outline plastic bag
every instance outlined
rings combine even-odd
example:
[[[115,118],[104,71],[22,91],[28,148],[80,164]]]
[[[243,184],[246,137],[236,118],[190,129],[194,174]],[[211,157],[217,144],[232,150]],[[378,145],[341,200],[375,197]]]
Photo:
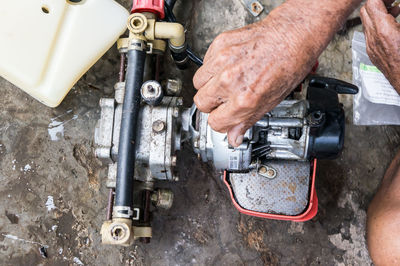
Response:
[[[354,96],[353,105],[353,120],[355,125],[400,125],[400,97],[396,91],[384,76],[371,62],[366,51],[366,45],[364,33],[359,32],[355,32],[352,42],[353,72],[353,83],[358,86],[360,90],[358,94]]]

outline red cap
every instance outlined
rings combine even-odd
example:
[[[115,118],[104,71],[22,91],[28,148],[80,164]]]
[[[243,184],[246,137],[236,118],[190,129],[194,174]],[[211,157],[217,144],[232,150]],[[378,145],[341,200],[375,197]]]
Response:
[[[148,12],[155,13],[158,17],[158,18],[162,19],[165,17],[164,6],[164,0],[133,0],[133,6],[131,12],[131,13],[140,12]]]

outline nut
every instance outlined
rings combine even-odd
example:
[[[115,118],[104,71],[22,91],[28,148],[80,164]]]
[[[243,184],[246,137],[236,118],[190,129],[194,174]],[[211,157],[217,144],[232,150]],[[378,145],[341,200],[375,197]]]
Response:
[[[167,94],[173,96],[177,96],[181,93],[182,89],[182,81],[179,79],[168,79],[167,82],[166,86],[166,90]]]

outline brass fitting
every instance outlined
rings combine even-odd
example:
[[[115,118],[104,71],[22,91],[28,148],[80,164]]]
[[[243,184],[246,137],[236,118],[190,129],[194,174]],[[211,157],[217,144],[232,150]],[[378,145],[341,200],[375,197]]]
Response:
[[[114,218],[113,220],[105,221],[102,226],[100,233],[102,236],[102,243],[105,244],[118,245],[125,246],[129,246],[133,244],[134,236],[132,228],[132,220],[124,218]]]
[[[156,22],[155,25],[154,32],[155,38],[162,39],[167,39],[169,40],[171,45],[175,47],[180,47],[184,46],[185,42],[185,35],[184,28],[181,24],[177,23],[161,22]]]
[[[135,34],[143,34],[146,29],[147,29],[148,25],[148,20],[146,16],[140,13],[135,13],[131,15],[130,15],[128,19],[128,23],[127,28],[128,26],[129,31]]]
[[[156,21],[156,19],[141,13],[135,13],[130,15],[128,19],[128,28],[130,33],[129,40],[137,39],[151,43],[155,44],[163,49],[164,49],[164,45],[160,43],[160,39],[165,39],[169,40],[171,46],[175,48],[179,48],[184,47],[185,43],[185,35],[184,28],[180,23],[160,22]],[[129,46],[129,41],[122,40],[118,42],[119,48]]]

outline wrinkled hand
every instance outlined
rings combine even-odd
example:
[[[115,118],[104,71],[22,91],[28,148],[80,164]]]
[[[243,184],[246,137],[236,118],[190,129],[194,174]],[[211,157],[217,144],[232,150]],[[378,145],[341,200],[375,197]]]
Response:
[[[266,113],[272,109],[284,99],[304,78],[310,70],[316,59],[305,47],[304,40],[300,40],[302,33],[294,30],[297,26],[284,17],[275,16],[271,13],[265,20],[239,29],[223,33],[216,38],[208,50],[204,59],[204,65],[199,69],[194,78],[194,85],[198,92],[193,100],[200,111],[210,113],[208,120],[210,126],[215,130],[223,133],[227,132],[229,143],[235,147],[242,143],[244,133]]]
[[[389,8],[389,11],[386,6],[390,6],[393,1],[387,0],[368,0],[365,6],[361,10],[361,18],[363,22],[367,46],[367,52],[373,64],[379,68],[395,89],[400,93],[400,26],[393,17],[399,14],[399,8]]]

